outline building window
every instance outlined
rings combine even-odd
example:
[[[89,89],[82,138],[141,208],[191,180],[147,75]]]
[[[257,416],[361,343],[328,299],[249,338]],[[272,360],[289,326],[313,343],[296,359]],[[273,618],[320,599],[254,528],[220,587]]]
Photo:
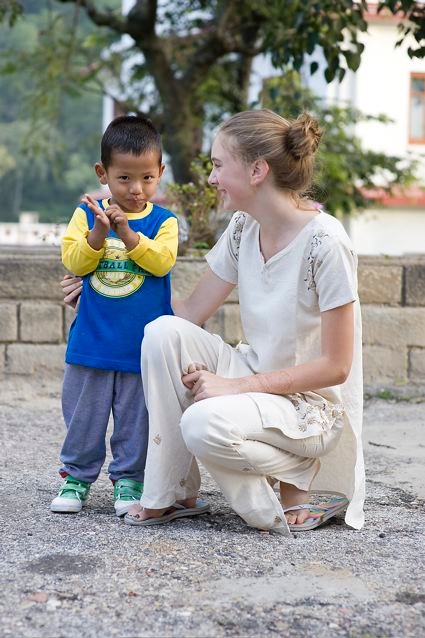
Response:
[[[410,81],[410,119],[409,142],[412,143],[416,143],[425,144],[425,73],[412,73]]]

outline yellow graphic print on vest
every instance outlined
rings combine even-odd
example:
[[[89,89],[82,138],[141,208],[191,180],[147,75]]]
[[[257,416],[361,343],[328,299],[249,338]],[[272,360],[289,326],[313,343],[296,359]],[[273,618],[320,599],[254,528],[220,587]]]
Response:
[[[123,242],[117,238],[108,237],[106,240],[105,252],[96,269],[90,277],[90,284],[92,288],[102,295],[109,297],[124,297],[133,293],[143,285],[146,276],[151,275],[139,266],[127,256],[127,251]]]

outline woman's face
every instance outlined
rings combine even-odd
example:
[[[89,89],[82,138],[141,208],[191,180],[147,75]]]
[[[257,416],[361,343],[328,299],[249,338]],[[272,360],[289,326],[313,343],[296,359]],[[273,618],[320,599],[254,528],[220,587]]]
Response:
[[[249,167],[238,158],[235,152],[230,152],[231,145],[228,143],[225,135],[221,133],[215,138],[212,147],[211,158],[213,167],[209,177],[208,182],[211,186],[217,189],[221,197],[224,210],[246,210],[247,204],[251,197],[252,187],[250,181],[250,174]]]

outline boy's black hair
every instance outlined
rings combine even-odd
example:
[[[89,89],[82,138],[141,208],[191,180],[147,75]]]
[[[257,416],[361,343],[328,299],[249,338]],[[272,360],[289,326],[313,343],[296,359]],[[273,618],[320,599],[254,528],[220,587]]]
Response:
[[[103,135],[101,142],[101,161],[106,170],[112,162],[112,153],[127,153],[138,156],[151,151],[157,151],[159,158],[159,164],[162,160],[162,147],[160,135],[151,121],[147,117],[127,115],[115,118],[108,126]]]

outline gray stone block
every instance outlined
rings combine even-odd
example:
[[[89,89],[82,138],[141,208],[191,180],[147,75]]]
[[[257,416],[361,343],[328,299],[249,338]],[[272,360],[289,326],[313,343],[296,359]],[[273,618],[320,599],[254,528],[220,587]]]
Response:
[[[372,303],[381,304],[400,304],[402,300],[402,288],[403,270],[402,266],[391,266],[360,264],[358,273],[359,295],[361,303],[372,304]]]
[[[222,337],[225,342],[230,344],[235,345],[241,341],[244,341],[244,337],[240,319],[239,304],[225,304],[205,323],[204,328],[211,333],[217,334]]]
[[[66,271],[62,265],[59,247],[48,251],[38,250],[34,247],[31,252],[24,250],[17,256],[7,252],[0,254],[0,299],[44,299],[49,300],[62,299],[62,292],[59,283]]]
[[[425,308],[411,308],[403,307],[393,308],[386,306],[380,306],[364,305],[362,309],[363,325],[363,343],[370,345],[379,345],[394,349],[403,349],[407,346],[414,346],[425,347]]]
[[[4,345],[0,345],[0,376],[4,376],[3,375],[5,371],[6,348],[6,346]]]
[[[207,262],[202,258],[196,258],[180,257],[171,273],[171,281],[173,294],[180,298],[185,298],[192,292],[202,275],[207,270]],[[238,297],[237,286],[228,297],[227,302],[234,303],[238,303]]]
[[[224,340],[228,343],[235,345],[241,341],[244,341],[244,337],[243,332],[240,315],[239,306],[238,304],[227,304],[223,307],[224,313],[223,319],[224,323]]]
[[[213,334],[217,334],[224,339],[224,308],[222,307],[217,310],[215,314],[206,321],[203,327],[209,332]]]
[[[378,389],[386,384],[393,384],[397,386],[404,386],[408,381],[408,355],[407,348],[399,349],[395,350],[387,347],[367,345],[363,347],[363,358],[364,384]]]
[[[6,361],[5,372],[9,374],[36,375],[47,376],[51,375],[56,376],[62,373],[64,368],[65,344],[51,345],[19,344],[12,344],[7,346],[6,351]]]
[[[18,307],[16,303],[0,303],[0,342],[12,342],[17,340],[18,336],[18,322],[17,313]]]
[[[207,265],[204,259],[194,259],[182,257],[177,262],[171,273],[171,281],[173,293],[180,298],[186,297],[191,293],[201,276],[205,272]]]
[[[61,343],[63,340],[63,308],[61,304],[57,304],[38,302],[25,302],[21,304],[20,313],[20,338],[22,342],[45,343]]]
[[[418,264],[416,265],[407,265],[405,268],[405,304],[408,306],[425,306],[425,264]]]
[[[424,384],[424,392],[425,390],[425,348],[411,348],[409,355],[409,377],[411,381],[416,383],[421,382]]]

